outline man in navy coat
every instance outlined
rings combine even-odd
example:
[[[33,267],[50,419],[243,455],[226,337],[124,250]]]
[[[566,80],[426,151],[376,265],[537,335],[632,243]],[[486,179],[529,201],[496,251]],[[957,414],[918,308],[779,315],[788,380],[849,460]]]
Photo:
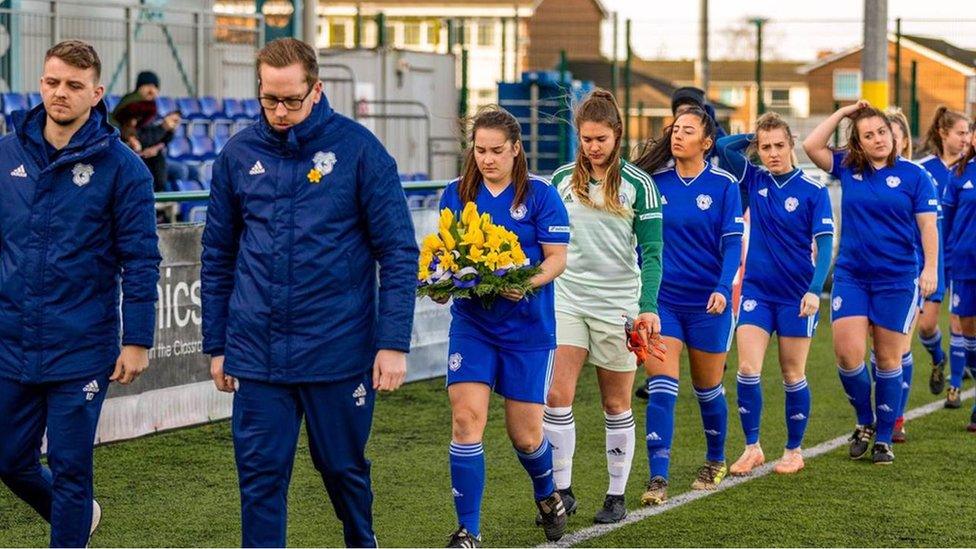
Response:
[[[310,46],[293,39],[272,40],[258,55],[259,98],[264,112],[259,121],[230,138],[215,164],[202,252],[203,350],[212,356],[211,373],[218,390],[234,392],[232,427],[242,504],[242,542],[244,546],[285,546],[287,494],[302,417],[306,419],[312,461],[322,477],[349,546],[375,546],[371,509],[370,462],[363,456],[371,425],[375,391],[398,389],[405,376],[414,309],[418,252],[411,220],[394,161],[368,129],[333,111],[322,92],[315,53]]]
[[[93,499],[93,446],[99,414],[110,380],[128,384],[146,368],[154,334],[159,255],[152,190],[152,177],[139,157],[120,141],[118,132],[107,121],[98,55],[89,44],[71,39],[53,46],[46,54],[39,88],[44,102],[33,109],[14,113],[14,131],[0,139],[0,480],[51,524],[51,547],[84,547],[98,522],[101,510]],[[46,428],[48,468],[38,461]]]

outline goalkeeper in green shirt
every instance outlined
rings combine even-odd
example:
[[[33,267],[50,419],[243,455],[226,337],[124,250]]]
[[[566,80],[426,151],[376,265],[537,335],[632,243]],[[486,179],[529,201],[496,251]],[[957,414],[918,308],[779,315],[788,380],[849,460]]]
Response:
[[[651,334],[660,332],[660,320],[657,313],[657,295],[662,273],[662,227],[661,198],[650,176],[621,157],[622,122],[618,106],[611,92],[597,89],[577,106],[574,119],[580,145],[575,162],[555,170],[552,180],[569,213],[571,233],[566,270],[555,282],[557,346],[554,373],[544,417],[545,432],[553,447],[554,479],[568,513],[575,512],[577,505],[571,486],[571,471],[576,438],[572,408],[577,380],[585,363],[596,367],[605,415],[607,467],[610,479],[605,502],[594,518],[597,523],[616,523],[626,516],[624,494],[635,449],[635,424],[631,408],[631,393],[637,367],[635,356],[628,351],[624,327],[625,317],[635,317],[647,325]],[[641,247],[642,261],[638,266],[637,247]]]

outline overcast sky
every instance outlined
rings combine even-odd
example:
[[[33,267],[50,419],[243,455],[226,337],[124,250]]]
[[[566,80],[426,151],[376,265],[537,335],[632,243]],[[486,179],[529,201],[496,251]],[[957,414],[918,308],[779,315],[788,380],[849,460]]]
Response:
[[[754,28],[744,21],[759,16],[768,20],[764,34],[764,54],[770,58],[804,60],[815,58],[818,51],[844,49],[862,43],[863,0],[710,0],[710,54],[713,59],[754,57]],[[624,18],[632,19],[632,42],[636,55],[653,58],[692,58],[698,56],[698,0],[602,0],[607,10],[619,12],[621,32]],[[894,19],[901,16],[903,33],[937,37],[962,47],[976,50],[976,0],[888,0],[889,29],[894,32]],[[605,33],[604,51],[610,53],[612,32],[608,26]]]

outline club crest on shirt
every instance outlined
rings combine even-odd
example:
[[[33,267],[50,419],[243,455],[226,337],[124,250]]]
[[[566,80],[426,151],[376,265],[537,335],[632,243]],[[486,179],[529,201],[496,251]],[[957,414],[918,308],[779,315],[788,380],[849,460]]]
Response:
[[[81,187],[89,183],[94,172],[93,167],[89,164],[77,163],[72,169],[73,179],[73,183],[77,186]]]
[[[899,186],[901,182],[900,178],[896,176],[888,176],[886,179],[886,183],[889,188],[895,188]]]
[[[321,151],[314,154],[312,161],[315,169],[322,175],[327,175],[331,173],[337,161],[336,155],[332,151],[326,152]]]
[[[456,371],[460,369],[463,358],[460,353],[454,353],[449,356],[449,362],[448,366],[451,371]]]
[[[712,204],[712,200],[711,196],[705,194],[701,194],[697,196],[696,201],[698,208],[703,211],[708,210]]]
[[[742,302],[742,307],[745,312],[750,312],[756,309],[757,301],[752,299],[748,299]]]
[[[768,193],[768,188],[763,188],[759,190],[758,193],[760,196],[767,197]]]
[[[525,217],[527,213],[527,209],[524,204],[520,204],[509,209],[512,219],[517,220],[521,220]]]
[[[833,298],[832,303],[832,308],[834,311],[838,311],[841,307],[843,302],[842,297],[838,296]]]
[[[788,197],[785,202],[784,206],[787,212],[793,212],[798,208],[799,202],[796,197]]]

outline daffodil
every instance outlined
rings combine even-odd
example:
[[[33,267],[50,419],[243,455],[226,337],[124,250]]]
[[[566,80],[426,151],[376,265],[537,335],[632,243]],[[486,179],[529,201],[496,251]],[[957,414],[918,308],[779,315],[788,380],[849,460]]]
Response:
[[[453,211],[449,208],[444,208],[441,212],[439,222],[439,229],[442,231],[448,230],[449,231],[454,222],[454,216]]]
[[[467,258],[471,261],[475,263],[479,263],[483,261],[483,249],[478,246],[471,246],[468,251]]]
[[[469,226],[463,235],[461,240],[461,244],[480,247],[484,245],[485,239],[484,233],[476,226]]]
[[[468,202],[465,206],[461,214],[461,222],[470,227],[473,224],[480,223],[480,218],[478,213],[476,204],[473,202]]]

